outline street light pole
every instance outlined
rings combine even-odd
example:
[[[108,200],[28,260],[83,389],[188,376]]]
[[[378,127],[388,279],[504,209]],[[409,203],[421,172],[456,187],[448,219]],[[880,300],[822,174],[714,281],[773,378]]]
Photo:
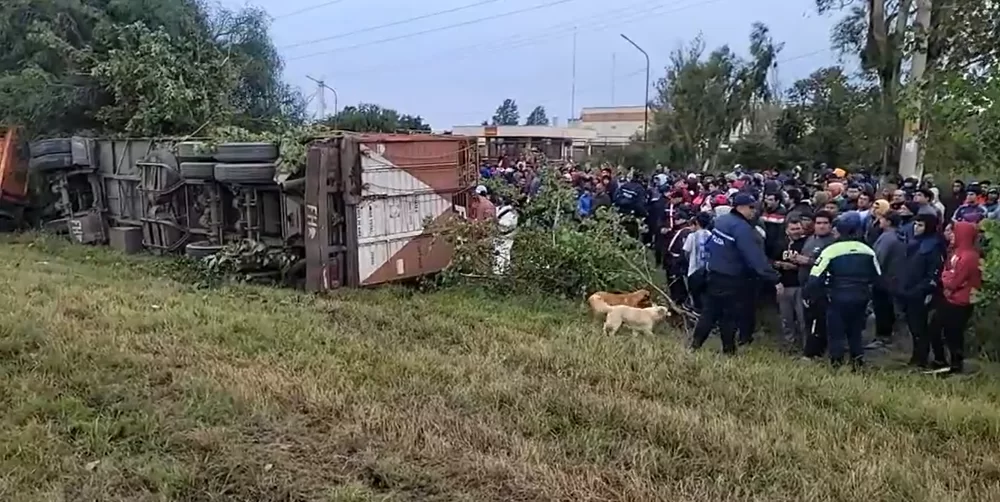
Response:
[[[645,84],[644,118],[643,137],[644,143],[648,141],[649,113],[649,91],[650,69],[650,59],[648,53],[632,40],[624,34],[619,35],[628,42],[644,55],[646,61]]]

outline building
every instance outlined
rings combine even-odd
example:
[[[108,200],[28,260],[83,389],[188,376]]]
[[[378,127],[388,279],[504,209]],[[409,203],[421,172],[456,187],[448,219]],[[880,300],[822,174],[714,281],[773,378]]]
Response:
[[[477,137],[481,156],[496,158],[504,154],[514,156],[522,151],[534,149],[544,153],[547,157],[559,159],[576,158],[590,153],[590,146],[598,138],[595,130],[576,127],[539,126],[516,125],[505,126],[454,126],[451,134]]]
[[[642,106],[624,106],[622,107],[591,107],[582,109],[579,118],[570,120],[570,126],[592,130],[596,133],[596,143],[605,146],[623,146],[629,143],[635,138],[643,134],[646,117],[646,109]]]

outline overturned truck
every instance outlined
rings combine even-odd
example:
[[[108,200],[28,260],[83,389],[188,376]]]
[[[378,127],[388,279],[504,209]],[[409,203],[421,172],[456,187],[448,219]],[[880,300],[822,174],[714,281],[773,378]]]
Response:
[[[475,141],[469,138],[445,135],[344,134],[310,142],[305,167],[292,176],[277,174],[278,145],[263,143],[211,143],[152,139],[98,139],[78,137],[46,140],[31,143],[29,168],[42,175],[53,198],[46,226],[84,244],[109,244],[125,252],[148,250],[161,253],[183,253],[195,258],[211,256],[228,244],[248,242],[285,252],[291,258],[282,275],[313,292],[348,286],[372,285],[419,277],[442,270],[451,260],[451,248],[444,242],[435,242],[426,225],[464,213],[477,175]]]

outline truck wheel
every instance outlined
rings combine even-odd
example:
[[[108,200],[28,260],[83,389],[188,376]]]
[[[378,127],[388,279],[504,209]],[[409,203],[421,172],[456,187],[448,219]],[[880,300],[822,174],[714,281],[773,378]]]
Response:
[[[71,168],[73,165],[72,155],[69,153],[53,153],[34,157],[29,160],[29,169],[42,172],[48,172],[61,170]]]
[[[196,161],[208,161],[213,159],[214,152],[206,143],[197,141],[186,141],[177,143],[174,147],[175,155],[179,161],[183,162]]]
[[[202,259],[215,254],[222,250],[223,246],[213,244],[208,241],[200,241],[187,244],[185,247],[185,253],[187,257],[194,259]]]
[[[33,158],[56,154],[69,154],[72,150],[71,140],[68,138],[55,138],[36,141],[29,144],[30,157]]]
[[[211,162],[181,162],[179,166],[181,177],[185,179],[200,180],[210,180],[214,179],[214,170],[217,163]]]
[[[278,158],[278,145],[271,143],[225,143],[217,145],[213,158],[221,163],[232,163],[245,162],[249,163],[268,162],[272,162]]]
[[[221,183],[242,184],[262,184],[273,183],[276,171],[276,166],[272,163],[258,163],[234,164],[220,163],[215,165],[214,174],[215,180]]]

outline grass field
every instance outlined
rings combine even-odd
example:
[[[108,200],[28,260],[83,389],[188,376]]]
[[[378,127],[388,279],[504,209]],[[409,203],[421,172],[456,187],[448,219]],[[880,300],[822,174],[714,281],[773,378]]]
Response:
[[[0,501],[228,500],[267,501],[330,500],[429,500],[899,501],[1000,501],[1000,384],[992,373],[942,381],[899,372],[834,373],[827,367],[792,361],[759,347],[730,361],[710,350],[693,356],[683,351],[677,336],[605,338],[577,305],[516,300],[492,300],[469,290],[426,294],[396,288],[345,292],[321,299],[291,291],[249,287],[202,290],[165,278],[166,264],[150,258],[125,258],[101,249],[76,247],[41,238],[21,237],[0,245],[2,312],[0,342]]]

